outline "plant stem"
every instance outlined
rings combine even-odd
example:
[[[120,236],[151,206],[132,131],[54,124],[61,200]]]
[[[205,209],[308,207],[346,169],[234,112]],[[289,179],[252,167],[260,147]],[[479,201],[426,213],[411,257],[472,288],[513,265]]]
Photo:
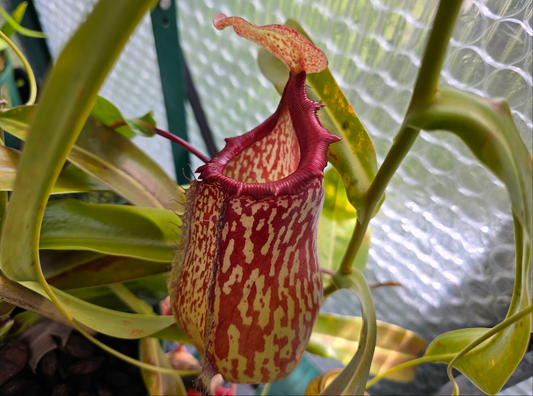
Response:
[[[155,315],[151,307],[143,301],[136,297],[127,287],[120,283],[110,284],[107,286],[127,305],[135,312],[139,314],[150,315]]]
[[[261,396],[265,396],[269,394],[270,386],[271,388],[271,383],[266,383],[263,388],[262,393],[261,391]]]
[[[438,90],[438,83],[446,52],[460,8],[462,0],[441,0],[430,35],[426,45],[421,65],[407,114],[417,108],[428,105],[433,101]],[[364,218],[358,220],[351,239],[341,263],[339,273],[348,274],[352,272],[352,263],[358,252],[371,219],[391,179],[410,150],[419,134],[419,130],[408,126],[404,123],[394,140],[392,146],[378,172],[367,193]]]
[[[324,287],[323,294],[323,301],[330,295],[336,291],[340,289],[339,288],[335,283],[333,279],[331,279],[329,284],[328,285]]]
[[[199,151],[189,143],[182,139],[177,136],[165,131],[155,128],[155,132],[159,135],[164,137],[179,145],[197,157],[205,163],[209,162],[211,160]]]
[[[424,106],[432,102],[438,90],[438,84],[441,70],[444,62],[449,41],[452,35],[455,24],[462,4],[462,0],[440,0],[437,12],[429,38],[426,44],[424,53],[408,112],[419,106]]]
[[[151,307],[147,303],[140,299],[125,286],[121,283],[109,284],[108,286],[119,298],[135,312],[139,314],[150,315],[156,315]],[[181,377],[177,374],[181,373],[172,368],[166,368],[158,358],[157,352],[150,360],[151,366],[150,371],[159,372],[163,374],[169,374],[178,377],[176,378],[184,393],[185,389]],[[159,340],[150,337],[146,337],[140,340],[142,346],[144,342],[149,343],[153,343],[154,349],[158,346]],[[145,360],[143,358],[141,352],[141,360]],[[167,370],[165,371],[158,370],[160,369]]]
[[[346,251],[342,259],[338,272],[346,275],[351,273],[353,269],[353,263],[364,239],[368,225],[369,221],[361,223],[357,220],[350,240]]]

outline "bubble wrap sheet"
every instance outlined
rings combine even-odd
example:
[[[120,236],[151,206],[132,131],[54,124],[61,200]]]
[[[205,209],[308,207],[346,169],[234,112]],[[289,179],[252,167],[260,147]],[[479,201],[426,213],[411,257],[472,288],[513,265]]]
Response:
[[[458,139],[447,133],[422,133],[387,190],[387,198],[380,212],[372,222],[372,245],[366,276],[370,283],[394,279],[404,287],[378,289],[373,292],[378,318],[416,331],[429,341],[443,332],[464,327],[491,326],[504,318],[512,294],[514,262],[513,226],[507,192],[502,184],[480,164]],[[417,0],[264,0],[178,0],[179,22],[182,46],[219,147],[223,147],[223,139],[250,130],[269,116],[277,106],[279,97],[268,81],[262,77],[256,64],[257,46],[228,30],[220,32],[212,28],[211,17],[219,12],[243,17],[256,24],[283,23],[288,17],[298,20],[328,56],[332,72],[371,135],[376,148],[379,164],[383,160],[400,125],[411,95],[424,45],[436,10],[436,0]],[[484,96],[503,97],[509,102],[516,124],[531,153],[533,143],[532,64],[533,0],[480,0],[464,2],[447,56],[441,82]],[[114,102],[128,116],[137,116],[153,108],[160,126],[166,128],[166,118],[150,21],[148,15],[133,36],[102,90],[102,95]],[[35,0],[52,53],[56,56],[68,38],[93,5],[94,0]],[[426,365],[421,367],[414,382],[410,384],[383,383],[373,389],[374,393],[425,394],[436,391],[447,380],[442,366]],[[358,301],[349,293],[340,292],[324,304],[326,310],[352,315],[360,313]],[[143,139],[142,146],[171,173],[173,169],[169,144],[158,139]],[[529,380],[501,394],[532,394],[533,381]],[[203,145],[188,108],[191,140],[199,147]]]

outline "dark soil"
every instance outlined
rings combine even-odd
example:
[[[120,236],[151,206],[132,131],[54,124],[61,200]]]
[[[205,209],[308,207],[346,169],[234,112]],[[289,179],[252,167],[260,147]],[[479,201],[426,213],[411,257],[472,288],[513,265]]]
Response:
[[[6,395],[43,396],[47,395],[60,396],[110,396],[115,395],[142,396],[147,395],[147,391],[142,380],[140,369],[124,362],[96,347],[77,332],[73,332],[70,337],[65,347],[53,350],[44,355],[39,363],[35,374],[27,364],[29,354],[26,346],[21,342],[11,339],[0,345],[0,395]],[[131,357],[138,358],[138,341],[132,340],[122,340],[100,335],[99,339],[111,347]]]

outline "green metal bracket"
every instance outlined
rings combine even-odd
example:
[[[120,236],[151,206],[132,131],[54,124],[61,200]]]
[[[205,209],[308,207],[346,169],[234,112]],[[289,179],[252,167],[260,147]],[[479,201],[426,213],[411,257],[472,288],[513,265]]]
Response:
[[[177,9],[175,0],[161,0],[152,12],[151,17],[160,72],[164,98],[169,128],[169,132],[183,139],[188,141],[185,106],[186,92],[184,75],[182,67],[182,60],[177,21]],[[188,171],[190,162],[188,151],[173,143],[172,147],[174,158],[174,162],[178,184],[188,184],[189,182],[183,173]]]

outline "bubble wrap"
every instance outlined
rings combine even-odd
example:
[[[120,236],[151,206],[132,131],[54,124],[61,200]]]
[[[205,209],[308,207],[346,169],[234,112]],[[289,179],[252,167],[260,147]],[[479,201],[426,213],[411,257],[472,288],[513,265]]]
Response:
[[[505,187],[479,163],[462,143],[450,133],[422,133],[387,189],[387,198],[380,212],[372,222],[372,246],[366,274],[369,283],[390,280],[400,281],[403,287],[377,289],[373,292],[378,318],[416,331],[428,340],[446,331],[465,327],[491,326],[504,318],[512,294],[514,262],[514,241],[510,205]],[[264,0],[178,0],[181,41],[218,146],[223,148],[223,139],[250,130],[269,116],[277,106],[279,97],[268,81],[261,76],[256,63],[257,45],[236,36],[230,29],[220,32],[212,28],[211,17],[219,12],[243,17],[256,24],[283,23],[288,17],[298,20],[328,56],[332,72],[371,135],[377,151],[378,163],[382,162],[400,125],[409,102],[424,46],[436,9],[436,0],[396,0]],[[441,82],[484,96],[503,97],[509,102],[515,122],[530,152],[533,144],[532,62],[533,0],[464,1],[447,55]],[[128,116],[138,115],[150,109],[155,110],[158,123],[166,128],[166,119],[150,22],[147,16],[130,41],[102,91],[102,95],[114,102]],[[37,0],[36,4],[54,57],[92,6],[93,0]],[[443,366],[424,364],[411,384],[384,383],[372,389],[373,393],[424,394],[435,391],[447,381]],[[350,315],[360,313],[358,301],[350,293],[342,291],[326,302],[324,309]],[[170,147],[164,142],[147,139],[142,144],[168,171],[172,172]],[[533,383],[529,380],[501,394],[530,394]],[[189,108],[188,112],[191,140],[199,146],[201,142]]]

